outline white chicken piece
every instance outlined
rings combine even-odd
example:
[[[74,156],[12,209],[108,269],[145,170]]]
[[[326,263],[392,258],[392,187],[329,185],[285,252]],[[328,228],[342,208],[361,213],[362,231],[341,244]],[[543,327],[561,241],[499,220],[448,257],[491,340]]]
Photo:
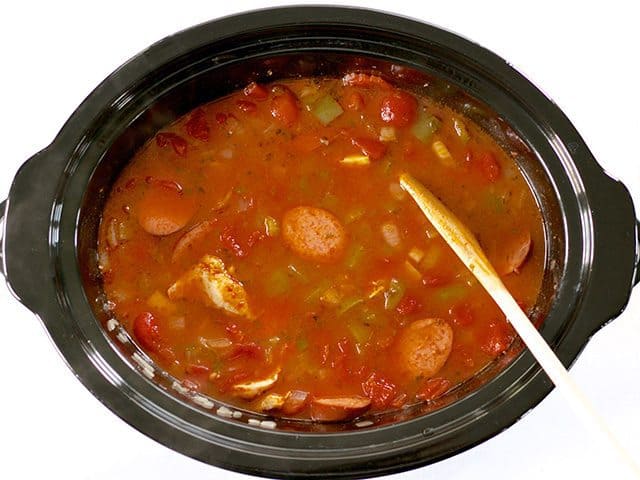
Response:
[[[279,370],[276,371],[270,376],[264,379],[246,383],[237,384],[232,387],[232,391],[233,395],[246,400],[252,400],[273,386],[277,382],[279,375]]]
[[[212,307],[221,309],[233,315],[245,317],[249,319],[254,318],[249,306],[246,292],[242,283],[229,274],[220,258],[210,255],[205,255],[197,264],[178,279],[167,291],[168,298],[173,301],[183,299],[195,300]]]

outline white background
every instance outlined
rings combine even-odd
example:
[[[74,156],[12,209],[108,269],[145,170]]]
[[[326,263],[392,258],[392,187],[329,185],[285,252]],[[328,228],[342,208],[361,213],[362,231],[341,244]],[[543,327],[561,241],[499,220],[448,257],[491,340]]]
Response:
[[[611,1],[592,6],[571,7],[560,1],[506,2],[504,7],[495,1],[419,1],[415,3],[396,0],[391,2],[350,2],[419,18],[462,34],[503,56],[557,102],[576,126],[602,165],[613,175],[623,179],[640,207],[639,95],[640,63],[640,15],[622,2]],[[0,195],[5,198],[16,170],[23,161],[50,143],[63,123],[87,94],[120,64],[155,41],[184,28],[223,15],[268,5],[264,2],[248,1],[197,3],[185,0],[164,5],[159,2],[45,2],[22,1],[3,4],[0,25],[0,150],[1,154]],[[87,392],[69,371],[36,318],[19,304],[2,284],[0,288],[0,463],[0,478],[130,479],[139,478],[197,478],[238,479],[247,477],[207,466],[162,447],[122,422]],[[562,398],[554,392],[527,416],[505,432],[475,448],[434,465],[392,478],[502,479],[577,478],[626,478],[615,457],[608,453],[576,419]],[[637,288],[626,311],[592,339],[571,372],[627,448],[640,460],[640,292]]]

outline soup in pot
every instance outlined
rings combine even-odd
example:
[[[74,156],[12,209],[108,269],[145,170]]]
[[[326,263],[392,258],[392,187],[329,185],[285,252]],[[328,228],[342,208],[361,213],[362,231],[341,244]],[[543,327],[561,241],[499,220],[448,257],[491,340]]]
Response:
[[[534,198],[516,163],[476,124],[431,99],[395,87],[376,75],[353,73],[341,78],[301,78],[268,85],[252,83],[227,97],[199,107],[157,133],[133,157],[115,183],[103,211],[98,240],[100,267],[109,308],[135,341],[154,361],[188,388],[244,409],[285,417],[337,422],[435,399],[470,379],[507,349],[516,335],[502,313],[401,188],[397,177],[406,171],[424,183],[473,231],[510,291],[525,310],[535,305],[542,282],[545,253],[542,218]]]

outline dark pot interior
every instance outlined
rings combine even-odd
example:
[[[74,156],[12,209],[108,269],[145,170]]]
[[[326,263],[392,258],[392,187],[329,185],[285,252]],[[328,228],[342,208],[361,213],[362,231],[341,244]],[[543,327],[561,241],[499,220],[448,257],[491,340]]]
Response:
[[[274,429],[259,415],[227,408],[217,401],[181,389],[171,377],[157,368],[105,311],[96,257],[97,226],[110,186],[135,151],[158,130],[200,104],[219,98],[251,81],[268,82],[295,76],[340,76],[352,70],[377,72],[395,84],[436,98],[479,123],[516,160],[532,189],[544,216],[546,235],[546,268],[543,289],[531,316],[565,365],[573,362],[591,334],[622,310],[631,290],[635,258],[635,218],[625,187],[605,176],[563,114],[526,80],[495,55],[452,34],[427,25],[384,14],[347,9],[312,7],[255,12],[198,26],[156,44],[109,77],[74,114],[52,146],[32,159],[17,176],[10,199],[6,245],[31,260],[7,260],[8,279],[19,297],[42,318],[55,342],[82,382],[111,409],[141,431],[176,450],[209,463],[259,475],[371,476],[423,465],[464,450],[498,433],[535,405],[552,389],[549,381],[519,341],[477,377],[438,401],[338,425],[278,420]],[[24,276],[32,261],[50,265],[42,275],[53,283],[35,296]],[[27,184],[59,177],[40,198],[28,198]],[[47,245],[20,245],[25,236],[47,238]],[[41,213],[25,220],[19,215],[35,208]],[[615,217],[607,213],[607,202],[617,204]]]

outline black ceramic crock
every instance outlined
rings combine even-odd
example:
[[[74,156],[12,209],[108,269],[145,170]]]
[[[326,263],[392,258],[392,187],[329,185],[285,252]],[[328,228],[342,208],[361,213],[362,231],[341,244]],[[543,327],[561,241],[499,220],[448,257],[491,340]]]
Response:
[[[592,334],[622,311],[639,276],[639,228],[629,194],[622,184],[606,176],[562,111],[498,56],[460,37],[427,24],[374,11],[332,7],[290,7],[251,12],[206,23],[164,39],[129,61],[102,82],[72,115],[52,144],[28,160],[17,173],[3,209],[2,267],[13,294],[40,318],[66,361],[85,386],[110,409],[140,431],[175,450],[210,464],[263,476],[365,477],[410,469],[456,454],[500,432],[541,401],[553,387],[532,357],[519,343],[477,378],[439,403],[337,425],[317,425],[306,422],[275,421],[234,409],[184,389],[152,363],[103,307],[95,247],[100,212],[112,182],[133,152],[158,129],[200,104],[222,96],[253,80],[266,82],[301,75],[341,75],[348,71],[374,71],[399,85],[431,95],[476,120],[515,158],[529,182],[544,215],[548,247],[543,291],[531,316],[544,320],[540,331],[566,366],[573,362]]]

